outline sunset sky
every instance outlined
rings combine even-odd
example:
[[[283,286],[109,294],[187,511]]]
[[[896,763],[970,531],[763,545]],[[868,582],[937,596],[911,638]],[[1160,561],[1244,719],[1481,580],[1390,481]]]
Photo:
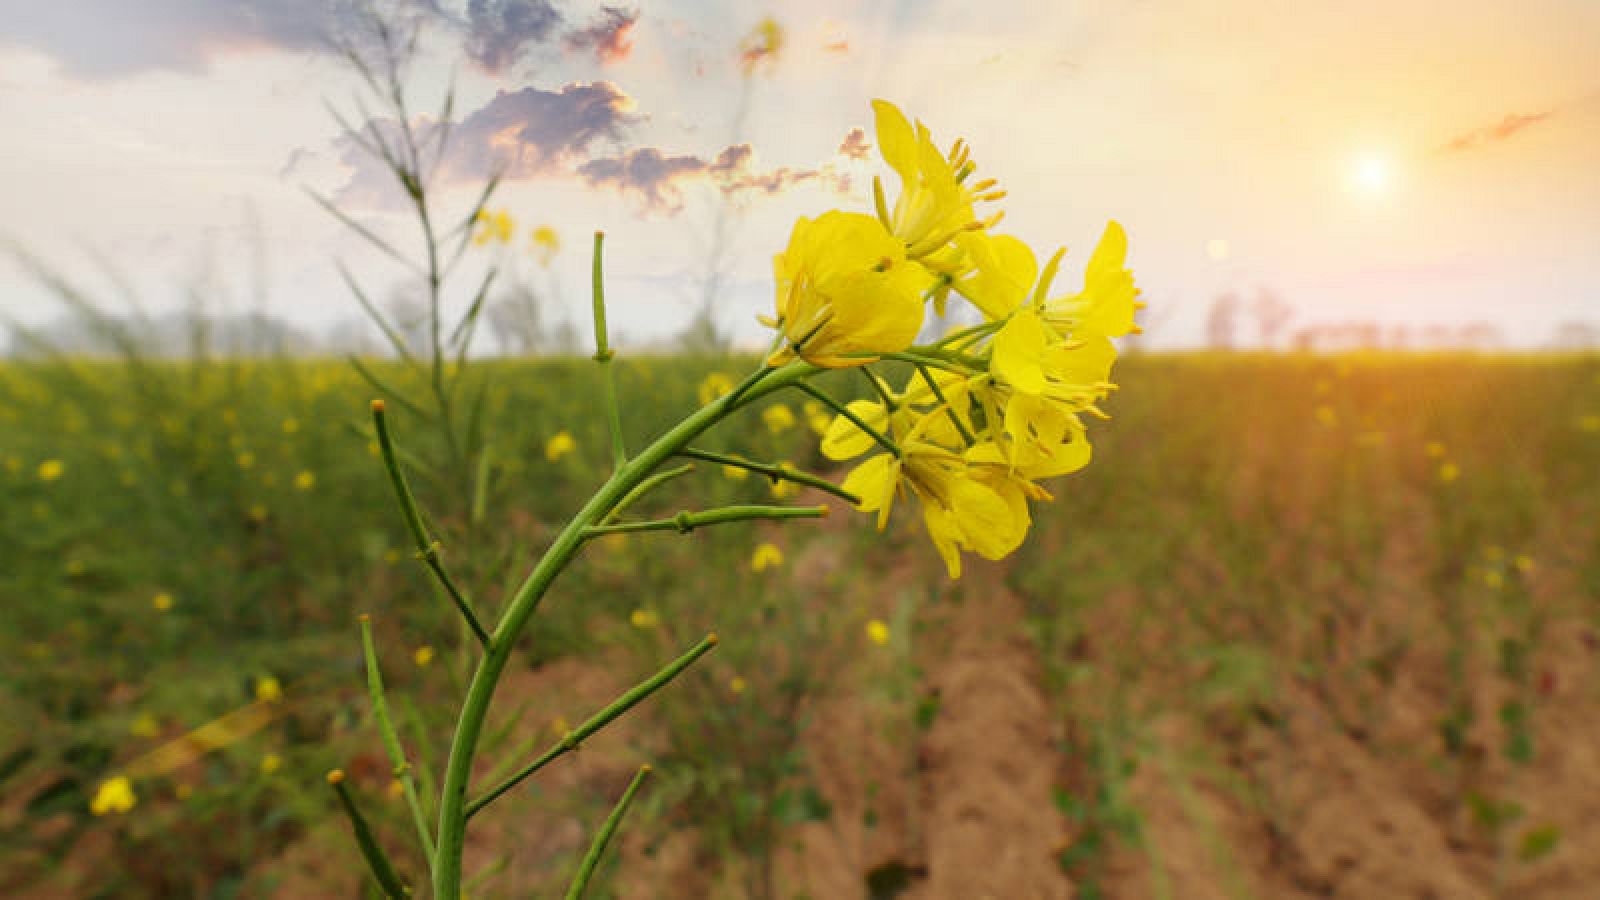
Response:
[[[1593,0],[1301,3],[1205,0],[761,4],[678,0],[627,7],[539,0],[409,0],[408,9],[427,22],[425,52],[412,78],[418,108],[432,110],[453,72],[458,86],[453,150],[441,168],[446,209],[464,208],[493,167],[508,168],[498,202],[526,226],[552,224],[565,244],[550,273],[524,259],[521,272],[559,290],[573,319],[585,311],[588,234],[606,229],[614,323],[628,344],[659,340],[681,329],[702,292],[727,176],[743,184],[728,220],[728,280],[717,319],[747,343],[761,334],[753,316],[771,307],[770,263],[796,217],[836,207],[868,211],[877,155],[852,155],[872,134],[869,100],[886,97],[928,124],[942,144],[965,136],[983,173],[1009,189],[1003,226],[1046,253],[1064,243],[1073,273],[1111,217],[1128,229],[1131,265],[1146,295],[1152,343],[1177,347],[1200,342],[1210,300],[1231,290],[1248,302],[1265,289],[1295,308],[1295,325],[1376,319],[1393,326],[1493,322],[1516,345],[1543,344],[1562,321],[1600,322],[1600,9]],[[111,297],[102,268],[120,269],[154,310],[178,307],[197,283],[240,310],[257,305],[314,331],[359,314],[333,269],[342,258],[381,296],[398,274],[309,200],[305,188],[340,199],[352,214],[386,233],[409,236],[393,198],[353,152],[325,105],[353,117],[357,79],[322,41],[351,22],[347,0],[75,0],[50,4],[0,0],[0,241],[13,241]],[[47,322],[59,309],[10,259],[0,259],[0,311],[28,322]],[[784,27],[783,50],[745,81],[739,61],[740,42],[769,14]]]

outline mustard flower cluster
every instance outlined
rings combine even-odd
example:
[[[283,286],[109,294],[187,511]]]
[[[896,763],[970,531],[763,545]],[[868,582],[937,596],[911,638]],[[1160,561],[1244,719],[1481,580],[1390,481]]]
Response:
[[[962,551],[997,560],[1019,547],[1031,523],[1029,502],[1051,498],[1039,481],[1076,471],[1090,462],[1091,448],[1083,416],[1106,417],[1098,405],[1116,386],[1108,379],[1117,351],[1111,339],[1136,332],[1137,288],[1125,264],[1126,238],[1121,226],[1111,221],[1087,263],[1081,285],[1058,293],[1053,286],[1065,252],[1059,249],[1041,268],[1032,249],[1016,237],[993,233],[1003,213],[980,214],[977,208],[1005,197],[992,180],[974,180],[975,164],[964,141],[941,153],[924,124],[910,122],[893,104],[874,101],[877,141],[883,159],[899,178],[899,191],[891,206],[881,181],[874,179],[876,215],[836,211],[796,222],[787,248],[775,259],[776,316],[763,320],[782,335],[767,363],[778,366],[797,357],[823,368],[859,367],[886,357],[911,364],[905,384],[896,389],[867,372],[879,399],[842,406],[821,440],[824,455],[842,461],[866,455],[842,484],[884,528],[897,500],[916,499],[927,530],[953,578],[960,576]],[[952,293],[974,306],[984,320],[925,346],[913,346],[930,312],[943,318]]]

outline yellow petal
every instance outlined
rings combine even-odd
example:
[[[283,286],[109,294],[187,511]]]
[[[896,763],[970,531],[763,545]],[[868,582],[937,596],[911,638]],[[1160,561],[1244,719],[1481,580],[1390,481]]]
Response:
[[[916,170],[917,142],[912,126],[900,110],[893,104],[881,99],[874,99],[872,105],[875,115],[875,127],[880,153],[888,164],[905,180],[913,177]]]
[[[1029,394],[1041,393],[1046,385],[1042,364],[1044,354],[1048,346],[1048,334],[1041,320],[1029,309],[1015,314],[998,333],[993,342],[992,372],[1018,391]]]

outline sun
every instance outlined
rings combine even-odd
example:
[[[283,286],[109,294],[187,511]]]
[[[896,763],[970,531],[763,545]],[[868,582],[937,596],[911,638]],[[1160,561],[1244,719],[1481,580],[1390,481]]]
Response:
[[[1389,191],[1393,176],[1392,167],[1388,158],[1376,152],[1367,152],[1356,157],[1352,162],[1349,174],[1349,183],[1352,189],[1368,195],[1381,195]]]

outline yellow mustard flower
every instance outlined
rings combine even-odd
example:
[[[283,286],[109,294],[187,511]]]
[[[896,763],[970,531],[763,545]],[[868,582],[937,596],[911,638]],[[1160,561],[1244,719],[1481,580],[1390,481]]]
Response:
[[[96,816],[126,813],[136,805],[137,799],[129,778],[118,774],[100,784],[90,804],[90,812]]]
[[[255,457],[253,453],[246,451],[237,454],[236,459],[236,463],[240,469],[249,469],[255,464]]]
[[[1444,457],[1447,451],[1446,447],[1443,443],[1436,441],[1428,441],[1424,446],[1424,452],[1427,457],[1435,459],[1439,459]]]
[[[269,753],[264,755],[260,762],[260,771],[263,776],[270,776],[279,770],[282,764],[282,760],[280,756],[274,753]]]
[[[802,407],[802,411],[809,429],[818,437],[826,435],[833,420],[820,402],[808,399]]]
[[[975,200],[999,200],[1005,192],[993,190],[993,179],[967,185],[974,168],[966,143],[957,140],[948,155],[939,151],[928,128],[920,121],[913,125],[895,105],[881,99],[872,101],[880,155],[900,179],[900,190],[891,211],[886,208],[879,215],[887,214],[886,226],[905,244],[912,259],[929,259],[943,252],[962,233],[999,222],[998,214],[979,224],[972,208]],[[942,255],[939,259],[959,259],[959,252]],[[882,197],[882,185],[875,183],[875,194]]]
[[[783,333],[787,343],[768,358],[771,365],[780,365],[797,356],[826,369],[858,366],[874,360],[877,354],[904,351],[914,340],[924,318],[923,294],[932,281],[926,269],[907,260],[905,247],[875,218],[861,214],[830,211],[814,220],[802,218],[795,225],[788,248],[774,259],[777,292],[775,320],[763,320]]]
[[[1438,467],[1437,474],[1438,479],[1443,483],[1447,484],[1455,482],[1461,476],[1461,471],[1458,465],[1452,461],[1445,461]]]
[[[391,779],[386,788],[386,792],[390,799],[400,799],[404,794],[404,783],[398,779]]]
[[[48,482],[57,480],[64,474],[65,466],[59,459],[48,459],[41,462],[37,468],[37,476],[41,481]]]
[[[651,610],[637,609],[630,614],[630,624],[634,627],[640,629],[648,629],[656,627],[660,624],[659,614]]]
[[[799,489],[793,482],[782,479],[770,481],[769,486],[769,493],[775,499],[785,499],[798,493]]]
[[[1333,427],[1337,425],[1338,421],[1338,417],[1332,407],[1325,404],[1317,407],[1315,411],[1316,418],[1321,425],[1325,427]]]
[[[302,470],[294,477],[294,486],[297,490],[304,491],[308,491],[315,487],[316,481],[316,477],[314,473],[309,470]]]
[[[744,693],[747,688],[747,682],[742,676],[734,675],[729,680],[728,685],[730,692],[736,695]]]
[[[1498,590],[1504,586],[1504,577],[1501,571],[1497,569],[1490,569],[1485,571],[1484,576],[1484,582],[1489,588]]]
[[[491,243],[508,244],[515,233],[515,222],[505,210],[492,212],[485,210],[480,210],[475,217],[474,222],[478,226],[473,238],[474,245],[481,246]]]
[[[413,657],[415,665],[422,668],[428,667],[435,658],[435,649],[430,645],[425,645],[417,648],[414,652]]]
[[[866,623],[865,630],[868,639],[875,645],[884,646],[888,644],[891,636],[890,627],[879,619],[871,619]]]
[[[258,523],[265,521],[268,516],[268,510],[263,504],[253,504],[247,511],[248,518]]]
[[[283,696],[281,684],[274,676],[267,675],[256,678],[254,692],[256,700],[263,703],[275,703],[280,701]]]
[[[548,462],[555,463],[576,449],[576,442],[572,435],[565,430],[561,430],[547,441],[545,448],[545,455]]]
[[[724,476],[730,480],[737,481],[744,481],[749,475],[749,470],[738,466],[728,465],[723,465],[722,469]]]
[[[146,712],[138,715],[129,726],[129,733],[135,737],[148,739],[157,736],[160,731],[159,723],[154,716]]]
[[[1578,418],[1577,423],[1578,430],[1588,433],[1600,433],[1600,414],[1584,414]]]
[[[168,592],[163,591],[156,594],[152,597],[151,604],[154,609],[159,612],[165,612],[171,609],[175,602],[173,596]]]
[[[762,413],[762,420],[771,434],[779,434],[793,427],[796,423],[795,415],[787,405],[780,403],[767,407]]]
[[[1141,305],[1137,299],[1139,293],[1130,270],[1126,268],[1127,241],[1125,231],[1119,223],[1110,221],[1086,267],[1083,289],[1076,294],[1046,301],[1043,310],[1044,319],[1059,333],[1068,338],[1089,334],[1112,338],[1142,331],[1135,322],[1135,314]],[[1060,253],[1046,269],[1058,264]],[[1048,283],[1048,273],[1043,280]]]
[[[300,424],[297,419],[291,417],[285,419],[282,423],[282,429],[285,434],[291,435],[297,433],[300,429]]]
[[[1532,572],[1536,567],[1536,561],[1529,555],[1524,553],[1516,556],[1513,563],[1518,572],[1526,575]]]
[[[783,554],[780,548],[772,543],[766,542],[757,546],[753,552],[750,564],[752,571],[759,573],[769,568],[774,568],[782,565],[784,560]]]
[[[533,229],[530,236],[533,255],[541,266],[549,266],[561,248],[561,242],[558,232],[552,227],[548,225],[540,225]]]
[[[714,372],[707,375],[697,387],[697,398],[702,406],[708,405],[715,400],[732,392],[735,385],[733,379],[727,374],[720,372]]]

